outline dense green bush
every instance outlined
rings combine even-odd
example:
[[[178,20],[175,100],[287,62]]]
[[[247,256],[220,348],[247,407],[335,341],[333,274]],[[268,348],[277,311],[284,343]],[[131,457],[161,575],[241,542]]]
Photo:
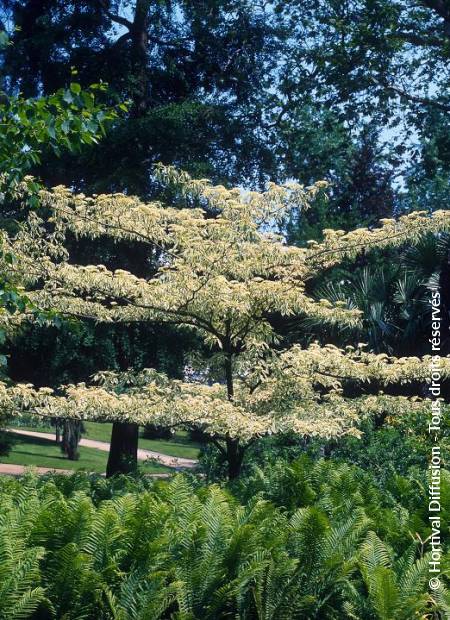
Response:
[[[9,433],[5,431],[0,430],[0,456],[7,455],[11,449],[15,442],[15,438]]]
[[[388,419],[380,426],[371,418],[362,421],[359,426],[362,433],[361,437],[350,436],[327,440],[314,438],[303,438],[293,434],[270,436],[261,439],[248,448],[243,468],[244,475],[248,475],[256,465],[267,471],[280,459],[289,462],[306,455],[315,461],[324,457],[340,463],[352,464],[370,472],[376,481],[383,487],[396,473],[403,476],[414,475],[417,470],[426,471],[432,448],[432,437],[424,432],[424,418],[416,413],[406,412],[400,417],[392,420]],[[224,458],[214,445],[204,445],[201,450],[200,463],[203,472],[210,483],[225,480],[227,474]],[[448,463],[450,459],[450,421],[443,419],[440,445],[442,461]]]
[[[266,471],[257,468],[231,487],[207,485],[180,475],[169,481],[122,477],[110,480],[83,474],[0,480],[0,618],[9,620],[17,618],[50,619],[190,620],[232,618],[247,620],[317,619],[410,620],[414,617],[443,618],[450,612],[450,597],[444,588],[432,597],[427,592],[428,558],[420,543],[429,533],[424,481],[395,477],[388,488],[381,490],[369,474],[356,467],[302,458],[290,464],[280,461]],[[443,523],[448,522],[450,506],[450,476],[443,475]],[[448,535],[444,535],[445,568],[449,567]]]
[[[166,428],[151,424],[147,424],[149,425],[144,426],[142,433],[142,437],[149,439],[163,439],[168,440],[172,438],[172,434],[171,430]]]

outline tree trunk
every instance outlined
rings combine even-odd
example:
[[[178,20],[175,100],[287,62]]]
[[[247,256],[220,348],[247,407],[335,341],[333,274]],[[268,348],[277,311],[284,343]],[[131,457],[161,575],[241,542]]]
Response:
[[[228,465],[228,476],[230,480],[237,478],[240,473],[244,454],[244,450],[240,445],[238,439],[226,438],[226,457]],[[234,384],[233,379],[232,356],[230,352],[225,358],[225,373],[226,379],[228,400],[233,402],[234,396]]]
[[[77,420],[64,420],[63,425],[61,444],[61,449],[64,454],[66,454],[69,460],[79,460],[79,455],[78,446],[81,438],[82,422]]]
[[[109,477],[119,473],[126,474],[134,473],[137,469],[137,454],[138,444],[139,426],[133,423],[117,422],[113,423],[108,461],[107,465],[106,476]]]
[[[133,104],[132,115],[139,118],[146,114],[148,103],[148,85],[149,85],[147,64],[149,51],[148,46],[148,21],[150,5],[150,0],[136,0],[134,19],[131,31],[133,46],[133,52],[132,59],[135,82],[134,91],[132,94]]]
[[[233,439],[226,439],[226,451],[228,467],[228,476],[229,480],[235,479],[240,475],[244,452],[243,448],[239,444],[239,440]]]
[[[58,418],[54,418],[55,430],[55,440],[57,444],[60,444],[61,442],[62,437],[61,436],[61,422]]]

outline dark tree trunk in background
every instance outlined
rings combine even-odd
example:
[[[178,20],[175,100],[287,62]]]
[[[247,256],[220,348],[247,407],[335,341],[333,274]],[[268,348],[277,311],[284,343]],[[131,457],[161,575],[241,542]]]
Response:
[[[148,97],[148,72],[147,68],[148,54],[148,19],[150,4],[150,0],[137,0],[135,9],[135,13],[133,23],[130,32],[133,44],[133,59],[135,78],[135,91],[133,94],[133,107],[132,114],[138,118],[144,115],[147,111]]]
[[[82,426],[82,422],[77,420],[64,420],[63,425],[61,445],[61,449],[64,454],[66,454],[69,460],[79,460],[79,455],[78,446],[81,438]]]
[[[62,429],[62,425],[61,421],[57,418],[53,418],[53,420],[55,427],[55,440],[57,444],[61,444],[60,443],[62,439],[61,435]]]
[[[139,426],[133,423],[117,422],[113,423],[108,461],[107,465],[106,476],[109,477],[119,473],[126,474],[134,473],[137,469],[137,454],[138,444]]]
[[[130,112],[133,117],[137,118],[141,117],[147,112],[149,79],[148,78],[148,62],[149,42],[148,38],[149,16],[151,0],[136,0],[135,4],[134,13],[131,20],[124,16],[110,12],[107,8],[108,2],[105,0],[99,0],[100,7],[104,10],[106,15],[114,22],[127,30],[116,42],[116,44],[127,40],[131,40],[130,74],[133,82],[133,86],[130,93],[132,104]]]

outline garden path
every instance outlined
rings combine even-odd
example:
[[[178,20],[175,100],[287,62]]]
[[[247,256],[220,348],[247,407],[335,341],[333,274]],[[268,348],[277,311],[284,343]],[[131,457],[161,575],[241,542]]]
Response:
[[[143,460],[152,459],[168,467],[175,468],[193,468],[198,464],[197,460],[167,455],[154,451],[142,449],[138,449],[138,460]],[[21,435],[32,437],[43,438],[55,441],[55,435],[52,433],[47,433],[35,431],[30,431],[17,428],[12,429],[6,429],[10,432]],[[79,443],[79,445],[108,452],[110,445],[109,443],[86,438],[82,438]]]

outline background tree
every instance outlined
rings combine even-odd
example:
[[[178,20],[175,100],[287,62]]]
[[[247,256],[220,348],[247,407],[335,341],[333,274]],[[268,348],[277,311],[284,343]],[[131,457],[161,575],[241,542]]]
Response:
[[[43,2],[10,2],[7,24],[18,29],[11,33],[11,46],[6,50],[3,67],[6,81],[10,88],[19,88],[27,95],[54,91],[67,83],[72,66],[77,69],[80,82],[88,84],[99,77],[110,85],[110,96],[130,101],[130,113],[100,149],[93,149],[85,158],[54,166],[52,160],[45,169],[45,175],[52,185],[61,182],[93,191],[128,191],[145,197],[152,190],[151,165],[157,161],[175,163],[202,176],[236,180],[264,178],[271,160],[270,150],[259,134],[258,112],[276,68],[283,38],[282,24],[265,4],[232,0],[224,3],[210,2],[164,2],[141,0],[134,2],[63,2],[51,0]]]
[[[328,226],[348,229],[354,225],[353,217],[365,224],[375,224],[378,217],[388,217],[401,209],[448,208],[447,145],[449,111],[449,64],[448,11],[446,2],[386,2],[382,0],[353,0],[344,3],[332,0],[308,2],[293,0],[279,8],[291,22],[292,36],[287,43],[290,51],[284,54],[279,86],[273,102],[278,112],[273,140],[285,157],[287,173],[307,183],[317,164],[327,166],[316,178],[327,178],[334,184],[336,199],[330,202]],[[305,241],[303,220],[292,228],[301,240]],[[363,148],[364,141],[375,155],[369,163]],[[349,175],[353,153],[356,157],[356,174]],[[365,197],[362,211],[353,199],[359,195]],[[352,222],[347,224],[344,213],[350,215]],[[307,225],[315,225],[306,218]]]
[[[158,189],[150,173],[153,162],[175,164],[197,176],[255,186],[270,178],[281,181],[293,176],[306,184],[325,177],[336,186],[336,205],[333,196],[330,209],[338,219],[350,215],[370,224],[392,212],[392,166],[400,161],[405,144],[395,144],[396,151],[385,147],[394,137],[385,127],[394,120],[392,101],[399,99],[389,91],[383,95],[383,105],[377,112],[367,106],[377,88],[368,76],[371,71],[389,71],[388,53],[404,54],[404,50],[379,40],[388,39],[394,12],[380,2],[375,9],[364,2],[349,3],[346,9],[333,2],[250,3],[240,0],[225,2],[121,2],[67,3],[51,0],[44,3],[12,2],[6,23],[18,26],[4,60],[4,71],[7,83],[31,93],[52,91],[66,83],[72,67],[77,67],[82,85],[100,77],[110,85],[110,94],[131,102],[130,113],[100,146],[85,157],[65,163],[50,161],[43,173],[52,185],[63,183],[91,191],[129,191],[144,197]],[[363,78],[347,76],[346,60],[354,40],[360,40],[361,52],[358,69]],[[355,192],[366,199],[360,214],[358,200],[351,197]],[[363,60],[370,55],[376,57],[367,72]],[[399,116],[407,114],[403,100],[399,102]],[[364,36],[376,27],[370,20],[377,21],[376,37]],[[345,19],[348,36],[340,33]],[[364,105],[355,103],[364,96]]]

